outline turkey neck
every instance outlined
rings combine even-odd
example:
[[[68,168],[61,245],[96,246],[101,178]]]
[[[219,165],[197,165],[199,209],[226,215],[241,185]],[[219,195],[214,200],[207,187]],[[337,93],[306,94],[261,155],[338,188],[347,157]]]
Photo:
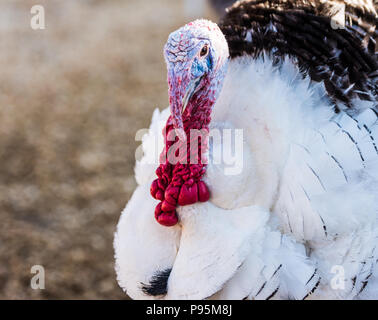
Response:
[[[206,84],[206,87],[202,89],[193,96],[186,109],[183,114],[183,119],[184,129],[188,138],[190,135],[190,130],[193,129],[198,129],[196,130],[204,129],[208,130],[211,119],[211,114],[212,108],[215,102],[214,93],[210,94],[212,90],[210,90],[210,84]]]
[[[165,147],[162,154],[165,158],[156,171],[158,178],[152,184],[151,189],[151,193],[154,198],[161,201],[157,206],[155,210],[155,218],[161,224],[167,226],[174,226],[178,221],[176,209],[178,205],[183,206],[193,204],[199,201],[204,202],[208,201],[210,196],[208,188],[202,180],[205,171],[206,163],[203,163],[203,154],[207,149],[209,124],[211,120],[211,111],[215,101],[215,90],[210,89],[210,82],[204,79],[202,87],[198,92],[193,95],[182,115],[183,124],[186,135],[186,141],[179,140],[169,141],[167,137],[171,131],[176,129],[173,124],[172,117],[170,117],[164,130],[165,140]],[[180,144],[184,143],[186,152],[183,157],[179,156],[179,161],[174,165],[170,160],[170,149],[175,143]],[[199,130],[199,134],[192,135],[193,130]],[[194,163],[190,162],[194,159]]]
[[[209,127],[211,120],[211,112],[216,100],[217,86],[219,83],[212,81],[214,79],[204,78],[200,89],[193,95],[182,115],[183,126],[186,134],[186,141],[178,142],[187,144],[186,145],[187,154],[185,159],[180,159],[174,167],[181,164],[185,164],[187,166],[202,164],[203,154],[207,149]],[[174,143],[177,143],[177,139],[172,142],[165,139],[165,146],[167,151]],[[165,130],[168,134],[174,127],[169,119]],[[197,151],[197,143],[198,145],[198,152],[195,158],[190,159],[190,155]],[[200,133],[200,139],[198,136]]]
[[[186,141],[179,140],[177,136],[175,141],[171,141],[168,138],[169,133],[176,129],[174,124],[173,115],[168,119],[164,132],[165,146],[162,155],[166,157],[161,163],[156,172],[158,178],[151,184],[151,195],[156,199],[162,201],[155,207],[155,217],[158,222],[165,226],[173,226],[177,224],[179,220],[176,209],[179,206],[191,205],[197,202],[207,202],[211,196],[208,188],[202,180],[206,170],[206,164],[204,154],[207,150],[208,146],[208,140],[209,126],[211,119],[211,112],[222,86],[223,79],[228,65],[226,63],[217,74],[213,76],[209,75],[203,79],[199,89],[192,97],[182,115],[182,123],[186,136]],[[169,159],[172,154],[176,155],[176,150],[171,148],[176,143],[180,145],[187,144],[183,146],[187,153],[182,156],[179,154],[178,162],[174,165]],[[199,130],[194,134],[192,134],[194,130]]]

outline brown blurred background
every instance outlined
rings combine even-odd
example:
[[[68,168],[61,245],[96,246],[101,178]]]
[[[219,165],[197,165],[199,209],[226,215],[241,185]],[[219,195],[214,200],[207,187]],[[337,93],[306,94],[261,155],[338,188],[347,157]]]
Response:
[[[166,74],[162,50],[169,33],[198,14],[201,10],[188,11],[183,0],[0,0],[0,269],[0,299],[125,299],[125,295],[116,283],[112,244],[114,231],[121,211],[130,197],[136,185],[133,172],[136,148],[135,133],[139,129],[148,127],[154,107],[164,108],[167,104]],[[32,30],[30,26],[31,7],[36,4],[44,5],[46,17],[46,30]],[[43,265],[46,273],[45,290],[33,290],[30,286],[32,265]],[[217,20],[206,4],[202,15]]]

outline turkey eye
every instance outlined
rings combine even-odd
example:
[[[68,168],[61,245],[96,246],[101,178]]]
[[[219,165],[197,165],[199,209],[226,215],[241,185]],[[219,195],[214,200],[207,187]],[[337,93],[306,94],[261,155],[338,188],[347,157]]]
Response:
[[[203,57],[207,55],[208,53],[208,46],[206,45],[201,49],[200,56],[201,57]]]

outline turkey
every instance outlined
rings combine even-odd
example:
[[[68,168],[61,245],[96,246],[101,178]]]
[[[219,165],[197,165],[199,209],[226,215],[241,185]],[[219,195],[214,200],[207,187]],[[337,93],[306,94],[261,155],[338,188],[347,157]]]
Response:
[[[170,35],[164,49],[168,73],[169,107],[161,112],[155,110],[149,132],[142,138],[144,157],[136,163],[135,174],[138,185],[120,218],[114,240],[117,280],[128,295],[136,299],[378,299],[378,132],[376,30],[377,14],[372,1],[318,1],[312,0],[290,1],[261,1],[239,1],[230,8],[218,25],[206,20],[197,20],[184,26]],[[193,136],[191,132],[201,132],[200,137]]]

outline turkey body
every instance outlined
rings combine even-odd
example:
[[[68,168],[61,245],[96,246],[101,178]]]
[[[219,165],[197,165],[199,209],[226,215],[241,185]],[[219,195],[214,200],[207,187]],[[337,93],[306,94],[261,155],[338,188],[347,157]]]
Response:
[[[311,297],[326,298],[349,298],[364,293],[366,297],[375,297],[374,272],[377,259],[376,251],[378,231],[377,219],[378,207],[378,154],[377,150],[378,128],[377,110],[374,102],[358,101],[360,111],[334,113],[332,105],[325,100],[326,92],[323,84],[311,84],[310,80],[303,80],[297,67],[287,59],[278,69],[266,58],[259,60],[245,59],[231,63],[222,93],[214,110],[213,124],[227,122],[235,128],[245,128],[243,173],[235,176],[222,176],[222,170],[209,164],[207,178],[212,188],[212,201],[225,209],[232,210],[245,206],[257,205],[271,212],[273,219],[268,224],[278,224],[278,229],[284,234],[290,236],[303,245],[320,281]],[[342,289],[334,290],[330,287],[338,267],[345,271]],[[231,108],[241,107],[244,112],[236,112]],[[249,98],[252,91],[254,99]],[[246,109],[249,115],[245,117]]]
[[[229,13],[230,20],[222,22],[230,47],[232,56],[220,95],[213,109],[210,129],[241,130],[241,153],[236,154],[233,163],[213,158],[224,154],[225,141],[210,140],[209,162],[204,179],[209,187],[211,194],[210,201],[177,208],[181,223],[168,229],[154,222],[152,213],[158,201],[149,196],[149,187],[155,176],[156,162],[163,145],[156,148],[156,140],[169,116],[169,110],[155,111],[149,132],[143,139],[144,158],[137,163],[135,170],[138,186],[120,218],[115,238],[116,267],[119,284],[132,298],[147,299],[338,299],[378,299],[377,245],[378,241],[378,111],[373,89],[376,84],[375,79],[357,84],[355,93],[349,86],[335,90],[335,84],[346,78],[343,72],[321,80],[310,70],[321,70],[312,65],[303,70],[308,61],[286,52],[277,57],[264,47],[268,42],[264,41],[260,52],[243,55],[238,50],[248,50],[248,44],[255,35],[247,30],[238,41],[234,31],[240,32],[240,28],[227,29],[237,10],[241,10],[243,3]],[[322,73],[333,72],[331,64],[322,66]],[[266,24],[270,31],[277,27],[273,24]],[[334,65],[346,63],[341,59],[334,61]],[[361,75],[377,70],[365,70]],[[232,49],[232,42],[240,43]],[[253,7],[244,3],[248,10]],[[256,50],[257,44],[249,49]]]

